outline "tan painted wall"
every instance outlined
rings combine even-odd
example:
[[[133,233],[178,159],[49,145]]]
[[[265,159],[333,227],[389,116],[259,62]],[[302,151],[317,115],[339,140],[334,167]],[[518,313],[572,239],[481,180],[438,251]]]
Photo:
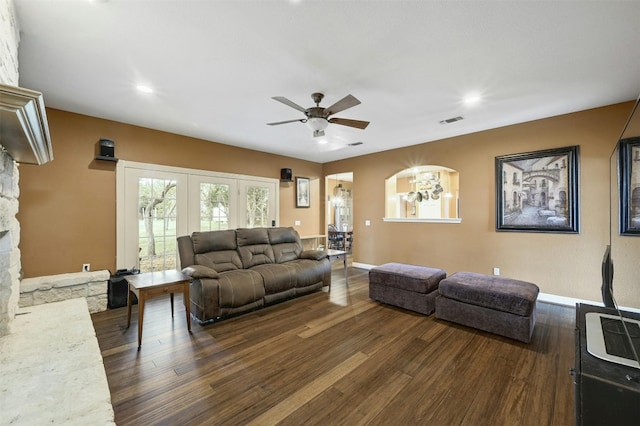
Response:
[[[95,161],[95,144],[101,136],[116,140],[116,156],[127,160],[278,178],[281,167],[293,168],[294,176],[312,177],[311,209],[295,209],[293,183],[280,183],[280,225],[288,226],[300,219],[300,235],[324,234],[325,218],[324,176],[347,171],[354,172],[354,262],[372,265],[395,261],[440,267],[451,273],[462,270],[491,273],[493,267],[500,267],[502,275],[535,282],[547,293],[596,301],[600,300],[600,261],[609,237],[609,155],[631,110],[633,103],[625,103],[399,149],[328,163],[324,165],[227,146],[56,110],[48,110],[55,160],[41,167],[21,165],[21,202],[20,209],[22,262],[25,277],[79,271],[82,263],[92,263],[92,269],[115,269],[115,165]],[[495,232],[494,156],[580,144],[580,207],[581,233],[577,235]],[[460,173],[461,224],[384,223],[384,180],[402,169],[421,164],[437,164],[453,168]],[[616,290],[621,305],[640,307],[640,294],[632,283],[618,283]],[[366,219],[371,220],[371,227],[363,226]]]
[[[115,163],[96,161],[97,143],[100,138],[114,139],[116,157],[131,161],[243,174],[280,179],[280,168],[292,168],[294,175],[311,177],[311,205],[315,208],[295,209],[295,189],[293,183],[280,183],[280,226],[293,226],[295,220],[301,220],[301,226],[296,227],[301,235],[319,234],[322,228],[319,207],[322,170],[321,164],[243,149],[52,109],[47,110],[55,161],[42,166],[20,165],[20,208],[18,219],[21,225],[21,248],[23,273],[25,277],[30,277],[80,271],[83,263],[90,263],[92,270],[109,269],[114,272],[116,265],[116,184]]]
[[[609,237],[609,157],[632,108],[633,103],[625,103],[477,133],[449,139],[325,164],[325,175],[347,170],[354,172],[354,234],[358,244],[354,245],[354,262],[372,265],[395,261],[444,268],[447,272],[468,271],[491,274],[494,267],[500,267],[501,275],[538,283],[544,293],[600,301],[600,262]],[[580,145],[580,234],[495,232],[495,156],[572,145]],[[384,223],[384,180],[402,169],[422,164],[436,164],[456,169],[460,174],[460,208],[462,224],[412,223]],[[616,290],[622,305],[640,307],[640,293],[635,282],[619,284]],[[371,227],[364,227],[365,220],[371,220]]]

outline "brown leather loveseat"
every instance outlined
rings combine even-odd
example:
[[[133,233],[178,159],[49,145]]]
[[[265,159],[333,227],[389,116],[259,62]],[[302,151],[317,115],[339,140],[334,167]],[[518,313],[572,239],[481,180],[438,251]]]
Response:
[[[309,293],[330,285],[331,277],[330,261],[324,251],[304,250],[298,232],[290,227],[273,227],[201,232],[195,232],[190,236],[178,236],[178,248],[183,272],[192,277],[190,288],[191,312],[200,323],[211,321],[227,316],[256,309],[268,304]]]

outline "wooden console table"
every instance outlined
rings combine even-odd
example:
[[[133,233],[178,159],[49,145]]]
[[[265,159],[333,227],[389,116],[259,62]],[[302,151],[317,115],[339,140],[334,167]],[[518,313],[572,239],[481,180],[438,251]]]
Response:
[[[191,332],[190,300],[189,293],[190,277],[177,270],[162,271],[145,273],[124,276],[128,283],[127,313],[127,328],[129,328],[131,320],[132,294],[136,295],[138,299],[138,351],[141,347],[144,313],[145,301],[151,298],[169,293],[171,301],[171,310],[172,318],[174,315],[174,292],[182,292],[184,301],[188,331]]]

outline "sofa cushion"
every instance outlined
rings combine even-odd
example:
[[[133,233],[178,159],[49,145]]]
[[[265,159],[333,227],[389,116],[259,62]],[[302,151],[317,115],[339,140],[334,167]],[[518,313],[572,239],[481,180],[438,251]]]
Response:
[[[215,270],[219,273],[232,270],[243,269],[243,265],[237,250],[223,250],[221,251],[213,251],[195,255],[195,260],[196,264],[205,266]]]
[[[290,227],[282,228],[267,228],[269,240],[272,245],[284,243],[297,243],[301,245],[301,241],[297,232],[294,228]]]
[[[300,269],[288,263],[286,264],[263,264],[252,267],[251,270],[257,272],[261,275],[264,285],[264,290],[266,295],[278,293],[295,288],[297,280],[297,275]]]
[[[237,245],[240,247],[243,246],[263,244],[270,244],[267,228],[240,228],[236,230]]]
[[[235,230],[224,230],[222,231],[217,231],[195,232],[192,234],[193,250],[195,254],[207,253],[207,252],[227,250],[236,250],[237,247],[236,234]]]
[[[302,251],[302,247],[295,243],[280,243],[272,246],[273,251],[274,255],[275,263],[282,263],[287,262],[298,259]]]
[[[258,245],[252,245],[240,247],[238,250],[244,269],[248,269],[255,266],[265,264],[271,264],[275,263],[275,259],[273,249],[269,244],[260,244]]]
[[[275,263],[275,258],[272,246],[270,246],[267,228],[243,228],[237,230],[237,235],[238,251],[244,269],[248,269],[255,266],[265,264],[271,264]]]
[[[219,306],[222,308],[234,308],[243,306],[258,301],[262,301],[264,294],[264,288],[261,275],[256,272],[251,270],[239,270],[222,273],[218,279],[219,283]]]
[[[296,287],[299,288],[313,285],[323,281],[325,275],[330,269],[330,265],[328,261],[321,261],[305,259],[298,259],[287,263],[287,265],[295,266],[296,270]]]

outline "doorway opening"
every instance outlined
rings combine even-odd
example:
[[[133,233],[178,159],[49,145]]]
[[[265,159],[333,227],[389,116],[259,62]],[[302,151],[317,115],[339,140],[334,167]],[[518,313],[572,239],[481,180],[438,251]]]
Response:
[[[325,191],[327,198],[325,221],[327,236],[327,248],[352,252],[354,240],[353,227],[354,220],[353,199],[353,172],[344,172],[330,175],[325,178]]]

